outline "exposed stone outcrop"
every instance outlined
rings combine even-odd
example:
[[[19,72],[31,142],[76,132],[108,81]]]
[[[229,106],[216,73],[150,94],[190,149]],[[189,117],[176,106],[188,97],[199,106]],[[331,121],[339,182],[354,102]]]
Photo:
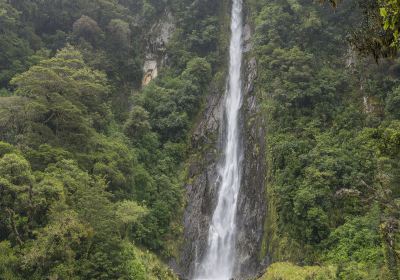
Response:
[[[142,84],[144,86],[148,85],[150,82],[152,80],[157,77],[158,73],[157,60],[151,60],[150,58],[144,62],[143,71],[144,74]]]
[[[185,187],[187,195],[187,205],[184,216],[184,243],[177,269],[178,273],[185,279],[189,279],[192,275],[198,262],[200,261],[207,243],[208,234],[208,230],[217,198],[217,185],[218,176],[217,167],[219,159],[220,149],[220,145],[218,141],[221,130],[221,126],[223,115],[222,109],[223,95],[215,87],[207,98],[206,106],[201,118],[193,134],[191,141],[192,145],[191,150],[196,151],[191,157],[188,178],[188,182]]]
[[[223,103],[224,89],[216,87],[211,90],[206,102],[206,106],[192,136],[191,147],[193,154],[189,163],[188,182],[185,187],[187,195],[187,204],[184,217],[184,243],[179,260],[174,267],[183,279],[190,279],[197,265],[202,259],[207,243],[209,225],[216,205],[218,186],[218,166],[221,159],[221,137],[223,133]],[[243,65],[243,83],[244,97],[240,121],[242,125],[241,131],[243,142],[242,146],[244,150],[243,171],[242,181],[238,204],[238,211],[237,262],[234,279],[248,279],[257,275],[265,266],[266,260],[259,260],[266,206],[265,197],[265,126],[254,90],[254,84],[257,74],[257,64],[255,58],[245,58]],[[244,30],[244,52],[251,54],[251,26],[247,23]]]
[[[145,58],[143,69],[144,76],[143,74],[142,86],[146,86],[150,81],[157,77],[160,68],[164,65],[166,58],[166,46],[175,30],[175,24],[173,15],[169,11],[165,11],[164,15],[153,25],[148,33],[149,35],[147,39],[146,39]]]
[[[237,227],[237,252],[236,275],[236,279],[249,279],[257,275],[260,270],[266,265],[267,261],[260,259],[263,231],[266,208],[265,181],[266,183],[265,144],[265,125],[263,117],[260,113],[259,103],[256,96],[253,91],[254,87],[254,82],[257,75],[257,64],[255,58],[249,58],[244,65],[247,66],[244,70],[244,100],[242,110],[242,119],[243,149],[244,151],[242,183],[238,198]]]
[[[244,27],[243,32],[243,39],[244,45],[243,49],[244,53],[251,51],[253,44],[251,38],[251,26],[248,24],[247,23]]]

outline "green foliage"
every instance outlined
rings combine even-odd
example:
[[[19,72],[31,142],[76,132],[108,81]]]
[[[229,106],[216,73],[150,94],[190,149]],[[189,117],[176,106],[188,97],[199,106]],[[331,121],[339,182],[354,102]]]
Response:
[[[396,103],[399,80],[391,74],[388,65],[398,66],[396,61],[384,62],[378,66],[371,64],[369,60],[358,57],[353,64],[345,64],[343,54],[347,51],[339,41],[344,39],[343,30],[350,30],[355,23],[346,19],[360,16],[359,11],[349,4],[343,3],[337,10],[338,15],[333,15],[323,7],[298,1],[278,0],[265,3],[251,2],[252,20],[255,24],[254,53],[258,59],[258,74],[255,91],[262,106],[267,125],[267,156],[268,176],[267,189],[269,205],[268,213],[272,215],[265,227],[267,234],[264,240],[265,253],[272,255],[272,261],[290,261],[303,264],[325,264],[337,266],[337,279],[398,279],[398,230],[393,229],[398,225],[398,170],[397,158],[399,150]],[[369,1],[364,1],[360,5],[368,5]]]
[[[125,134],[129,137],[134,140],[141,139],[145,135],[150,132],[151,126],[149,120],[149,113],[143,108],[139,106],[134,106],[131,110],[129,117],[125,124],[124,129]]]
[[[0,277],[4,279],[8,279],[12,280],[23,279],[19,277],[18,277],[16,272],[17,268],[17,263],[18,259],[15,254],[15,253],[12,248],[10,242],[6,241],[2,241],[1,243],[0,241]]]
[[[11,145],[5,142],[0,142],[0,156],[4,156],[4,155],[15,151],[15,148]]]
[[[85,40],[92,44],[93,46],[97,46],[101,40],[103,35],[101,30],[96,21],[89,17],[84,15],[82,15],[78,20],[74,22],[73,27],[73,36],[77,38],[77,39],[81,37]]]
[[[136,202],[132,201],[125,200],[125,201],[118,202],[116,206],[116,217],[118,220],[120,224],[121,232],[121,236],[127,236],[131,230],[132,225],[137,222],[146,215],[148,214],[148,210],[146,208],[139,205]]]
[[[182,140],[189,128],[190,122],[190,118],[194,117],[201,103],[203,92],[211,78],[211,65],[204,59],[195,57],[187,63],[186,68],[178,78],[166,77],[157,84],[152,84],[145,88],[142,94],[139,98],[138,103],[148,112],[150,112],[150,125],[161,137],[161,141],[165,141],[169,140],[176,141]]]
[[[193,120],[200,108],[205,91],[211,79],[211,64],[205,59],[193,55],[193,58],[189,59],[185,67],[176,78],[169,70],[159,79],[144,88],[140,95],[135,98],[135,104],[124,127],[124,132],[130,139],[137,149],[139,163],[143,165],[144,169],[139,169],[134,181],[138,186],[135,195],[139,201],[143,201],[150,211],[146,219],[134,225],[135,239],[142,244],[157,251],[161,251],[163,255],[169,257],[172,252],[167,250],[168,236],[180,233],[171,228],[171,223],[177,219],[176,211],[182,211],[182,191],[179,185],[179,171],[185,158],[187,137]]]
[[[362,17],[360,21],[355,24],[356,28],[353,28],[352,41],[353,45],[357,48],[360,53],[364,54],[373,55],[376,60],[387,57],[396,57],[399,47],[399,40],[400,20],[399,16],[400,8],[400,2],[397,0],[375,0],[360,1],[355,1],[362,12]],[[339,4],[347,1],[333,0],[322,0],[319,2],[328,2],[336,9],[340,10],[341,6]]]
[[[275,263],[270,266],[265,274],[259,280],[333,280],[337,279],[336,274],[335,267],[331,266],[326,267],[310,266],[301,267],[288,263]]]
[[[400,11],[400,2],[396,0],[380,0],[382,1],[378,1],[380,6],[379,11],[383,19],[383,27],[385,31],[389,30],[394,33],[393,34],[393,40],[392,45],[398,47],[399,33],[400,22],[399,15],[398,15]]]
[[[0,76],[0,87],[4,87],[7,86],[9,80],[17,73],[25,70],[30,64],[28,57],[33,53],[27,40],[19,36],[20,29],[20,13],[6,1],[2,0],[0,3]]]
[[[147,252],[145,253],[136,248],[129,243],[125,243],[124,252],[129,260],[126,265],[126,269],[131,272],[130,277],[126,279],[139,280],[156,280],[160,279],[171,280],[177,280],[172,271],[164,267],[156,256]]]
[[[0,271],[1,275],[7,275],[8,279],[17,279],[26,275],[30,275],[30,279],[57,278],[80,279],[113,279],[121,277],[125,279],[135,279],[136,274],[143,272],[145,254],[136,249],[129,241],[133,224],[138,222],[149,211],[134,202],[126,200],[113,204],[109,198],[104,181],[83,171],[72,160],[61,160],[54,164],[49,164],[44,172],[32,173],[29,164],[23,157],[11,152],[6,154],[0,158],[0,176],[1,194],[0,207],[5,210],[0,215],[1,238],[7,237],[11,242],[2,242],[0,246],[4,247],[0,256],[0,261],[7,262],[8,267]],[[127,253],[124,248],[129,248],[141,257],[132,265],[131,253]],[[173,279],[172,274],[161,267],[159,263],[154,265],[158,269]],[[143,280],[155,272],[146,269]],[[18,252],[13,250],[10,244],[16,245],[20,248]]]
[[[125,198],[132,198],[135,173],[136,173],[137,163],[136,157],[132,150],[122,141],[115,138],[113,139],[102,137],[96,137],[94,144],[95,148],[91,154],[86,158],[81,159],[84,161],[88,161],[88,164],[94,174],[104,179],[107,183],[107,189],[113,193],[118,199]]]
[[[88,0],[58,1],[0,1],[0,165],[0,279],[176,279],[160,260],[146,250],[150,249],[164,257],[170,257],[174,253],[173,244],[180,236],[180,215],[183,207],[182,170],[186,155],[188,134],[202,103],[215,67],[218,30],[215,1],[193,4],[189,1],[144,0],[140,1]],[[171,60],[166,62],[159,78],[141,92],[137,93],[141,85],[144,43],[149,31],[163,13],[167,5],[181,19],[176,22],[178,30],[166,48]],[[184,58],[171,55],[185,53]]]
[[[396,88],[392,91],[394,92],[391,92],[386,100],[386,111],[395,118],[398,119],[400,118],[400,114],[397,109],[399,107],[400,103],[400,88]]]
[[[84,242],[89,238],[91,229],[79,221],[77,213],[73,211],[66,211],[62,215],[58,215],[41,231],[37,235],[35,244],[27,247],[26,251],[21,261],[26,270],[34,271],[34,279],[40,275],[48,275],[49,277],[66,278],[76,278],[77,272],[77,263],[76,265],[77,253],[82,245],[84,247]]]
[[[360,218],[354,218],[348,221],[344,224],[333,231],[327,240],[326,251],[327,249],[327,259],[331,262],[339,265],[339,274],[342,279],[375,279],[379,278],[379,271],[376,271],[376,265],[382,266],[383,254],[382,249],[380,245],[381,241],[379,231],[379,213],[375,207],[374,211],[367,216]]]
[[[80,140],[84,138],[88,139],[91,134],[91,126],[100,131],[110,121],[110,108],[106,101],[109,91],[105,75],[86,66],[80,52],[69,46],[62,50],[53,58],[41,61],[39,65],[34,66],[26,72],[15,77],[11,82],[17,88],[15,93],[19,96],[26,98],[29,103],[29,113],[34,117],[28,120],[22,125],[29,126],[34,138],[27,141],[35,141],[31,145],[42,143],[48,139],[41,139],[39,135],[45,131],[47,137],[65,145],[74,146],[80,145],[84,149],[85,145]]]

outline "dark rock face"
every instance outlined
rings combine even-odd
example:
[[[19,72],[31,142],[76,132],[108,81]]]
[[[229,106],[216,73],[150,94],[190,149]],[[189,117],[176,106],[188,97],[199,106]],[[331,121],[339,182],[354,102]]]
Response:
[[[241,189],[239,195],[237,221],[237,259],[234,279],[249,279],[256,276],[265,266],[265,260],[260,260],[260,254],[266,208],[265,181],[266,168],[265,163],[265,124],[259,109],[257,99],[253,91],[255,81],[257,74],[257,64],[255,58],[247,58],[243,64],[243,105],[240,119],[243,154],[243,164]],[[191,157],[188,178],[188,182],[185,187],[187,195],[186,208],[184,216],[184,243],[179,259],[174,267],[178,274],[184,279],[191,279],[197,263],[201,261],[206,249],[209,225],[217,202],[218,182],[218,165],[221,160],[221,138],[223,134],[223,102],[224,90],[214,89],[208,97],[205,110],[192,136],[192,146],[193,156]],[[247,26],[244,36],[245,51],[249,52],[251,48],[251,28]]]
[[[207,245],[208,233],[209,226],[217,200],[218,176],[217,166],[219,161],[220,151],[219,135],[222,128],[221,124],[223,116],[222,108],[223,96],[219,91],[215,89],[212,94],[208,96],[206,108],[198,125],[192,137],[192,151],[196,152],[192,156],[189,169],[188,182],[185,187],[187,195],[186,207],[184,217],[184,243],[177,267],[178,274],[184,279],[190,279],[194,272],[197,263],[201,261],[205,249]]]
[[[257,64],[255,58],[251,58],[244,62],[248,62],[243,65],[248,67],[244,71],[244,100],[242,110],[242,128],[244,157],[243,161],[242,180],[241,187],[238,198],[237,223],[237,254],[235,279],[248,279],[257,275],[260,270],[264,267],[265,260],[259,259],[262,240],[266,207],[266,203],[265,184],[266,180],[265,149],[265,126],[263,118],[259,112],[259,108],[256,97],[253,91],[255,79],[257,75]]]

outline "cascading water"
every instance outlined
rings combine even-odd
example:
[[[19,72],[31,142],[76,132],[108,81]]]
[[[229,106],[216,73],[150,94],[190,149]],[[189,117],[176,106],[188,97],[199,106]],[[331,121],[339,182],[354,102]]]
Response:
[[[226,280],[231,278],[233,273],[235,258],[236,218],[238,195],[240,187],[241,177],[241,162],[242,154],[240,144],[239,124],[238,122],[242,99],[241,65],[242,63],[242,35],[243,31],[242,14],[242,0],[233,0],[231,22],[230,60],[229,69],[229,80],[224,104],[225,122],[224,155],[224,160],[219,169],[219,182],[220,182],[217,205],[213,215],[209,230],[208,245],[203,260],[195,269],[194,279]]]

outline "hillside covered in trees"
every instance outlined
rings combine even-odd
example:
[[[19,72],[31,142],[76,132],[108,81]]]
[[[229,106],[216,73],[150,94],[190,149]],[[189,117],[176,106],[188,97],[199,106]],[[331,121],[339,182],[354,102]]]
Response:
[[[170,4],[169,8],[181,15],[183,28],[176,33],[170,53],[170,68],[163,71],[163,77],[138,94],[142,82],[143,42],[152,22],[165,10],[166,3],[162,1],[1,1],[0,2],[0,81],[1,85],[0,110],[0,174],[0,247],[0,279],[174,279],[173,275],[150,251],[165,259],[173,253],[173,241],[180,235],[179,214],[183,206],[183,193],[180,183],[187,136],[211,73],[212,52],[217,48],[212,41],[216,31],[207,26],[213,23],[213,16],[200,11],[201,7],[180,1]],[[181,45],[182,38],[196,31],[190,24],[195,13],[200,13],[195,20],[203,20],[203,27],[209,28],[207,41],[194,34],[192,41]],[[209,54],[210,58],[201,57],[199,51]]]
[[[0,0],[0,279],[133,279],[178,279],[181,254],[186,229],[182,222],[188,201],[185,187],[195,180],[190,167],[194,161],[203,166],[207,160],[203,152],[214,148],[215,140],[196,134],[198,125],[203,122],[209,97],[224,95],[227,72],[229,37],[227,30],[231,3],[225,0]],[[260,249],[257,255],[260,264],[254,274],[266,280],[283,279],[367,279],[400,280],[400,117],[399,2],[390,0],[309,1],[305,0],[244,0],[245,23],[251,35],[244,59],[257,61],[252,94],[257,105],[257,118],[264,120],[254,125],[251,118],[242,121],[266,131],[261,143],[254,143],[254,157],[263,159],[266,174],[255,174],[264,178],[265,204]],[[145,66],[154,61],[158,66],[147,74]]]

